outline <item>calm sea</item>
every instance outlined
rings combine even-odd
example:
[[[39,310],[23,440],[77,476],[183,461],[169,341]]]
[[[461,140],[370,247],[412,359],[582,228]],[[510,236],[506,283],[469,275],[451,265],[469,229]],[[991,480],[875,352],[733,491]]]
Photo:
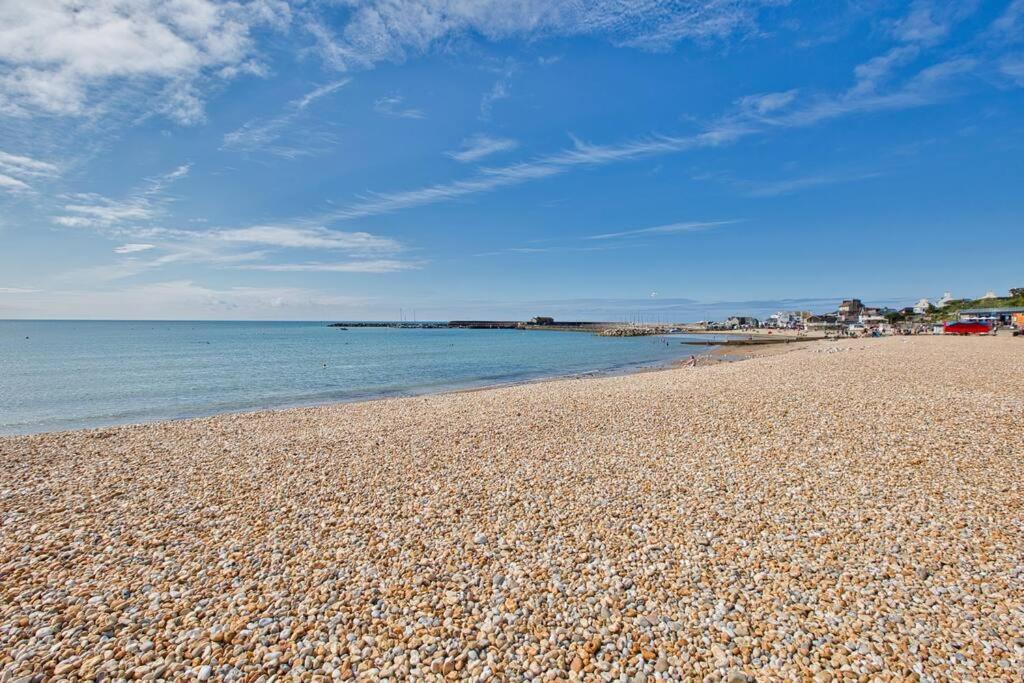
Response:
[[[665,363],[706,349],[683,344],[680,337],[603,338],[584,333],[497,330],[410,330],[383,328],[333,329],[323,323],[279,322],[0,321],[0,434],[28,433],[199,416],[225,412],[317,404],[387,396],[405,395],[597,372],[611,372]]]

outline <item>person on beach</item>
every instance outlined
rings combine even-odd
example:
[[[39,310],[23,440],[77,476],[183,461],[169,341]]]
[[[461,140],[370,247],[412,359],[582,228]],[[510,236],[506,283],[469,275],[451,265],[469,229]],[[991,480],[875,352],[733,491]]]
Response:
[[[695,356],[693,355],[692,354],[687,362],[687,366],[690,367],[696,367],[697,361]]]

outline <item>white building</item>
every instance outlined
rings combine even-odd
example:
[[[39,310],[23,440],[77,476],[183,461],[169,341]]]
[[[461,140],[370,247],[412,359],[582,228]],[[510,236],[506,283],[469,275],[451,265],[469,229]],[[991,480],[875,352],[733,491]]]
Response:
[[[765,325],[769,327],[782,328],[795,328],[803,322],[803,317],[801,313],[797,312],[784,312],[780,311],[772,315],[765,321]]]
[[[877,309],[868,309],[859,316],[859,324],[866,326],[878,326],[887,323],[887,318]]]
[[[943,295],[938,301],[936,305],[940,308],[944,307],[944,306],[954,299],[951,294],[951,292],[946,291]]]
[[[917,302],[914,307],[914,314],[924,314],[929,312],[932,307],[930,302],[927,298],[923,298]]]

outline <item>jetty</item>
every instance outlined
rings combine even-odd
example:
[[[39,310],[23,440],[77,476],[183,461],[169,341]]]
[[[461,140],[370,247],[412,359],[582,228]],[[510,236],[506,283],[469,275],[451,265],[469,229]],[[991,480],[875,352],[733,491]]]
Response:
[[[328,323],[328,327],[341,329],[358,328],[432,329],[490,329],[568,331],[580,331],[598,333],[616,325],[615,323],[588,321],[556,321],[552,318],[536,317],[526,321],[494,320],[462,320],[418,322],[402,321],[372,321],[338,322]]]

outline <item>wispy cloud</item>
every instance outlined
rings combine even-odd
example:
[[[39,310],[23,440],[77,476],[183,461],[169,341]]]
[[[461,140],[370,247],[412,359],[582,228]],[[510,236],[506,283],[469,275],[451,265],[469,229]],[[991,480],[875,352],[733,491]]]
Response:
[[[722,226],[744,222],[738,218],[728,220],[702,221],[683,221],[655,226],[591,235],[577,238],[575,244],[547,244],[543,246],[511,247],[480,253],[475,256],[524,255],[576,252],[592,252],[611,251],[646,246],[650,243],[634,239],[644,237],[651,237],[707,231]],[[589,243],[596,240],[601,241],[597,244]]]
[[[489,251],[476,254],[477,257],[508,255],[519,255],[524,256],[540,254],[561,253],[581,253],[614,251],[641,246],[634,243],[617,243],[615,244],[608,244],[584,246],[572,245],[559,245],[540,247],[512,247]]]
[[[954,3],[940,2],[933,0],[915,0],[911,6],[909,13],[903,17],[890,23],[891,32],[895,38],[907,43],[932,44],[938,43],[947,37],[955,24],[971,15],[977,6],[976,0],[962,0]]]
[[[171,198],[165,195],[165,191],[169,186],[187,176],[191,168],[191,164],[184,164],[167,173],[147,179],[140,188],[123,198],[115,199],[94,193],[78,193],[65,196],[66,203],[62,207],[64,214],[53,218],[54,222],[65,227],[101,229],[115,229],[128,225],[148,222],[159,216]]]
[[[205,236],[213,240],[288,248],[315,249],[336,249],[356,251],[398,251],[402,246],[394,240],[362,232],[345,232],[318,227],[310,228],[302,228],[291,226],[262,225],[243,228],[210,231],[205,233],[190,233],[194,237]]]
[[[618,238],[659,235],[666,235],[697,232],[710,230],[721,226],[735,224],[741,222],[738,218],[729,220],[699,221],[680,222],[650,227],[592,235],[587,239],[598,240],[604,240]]]
[[[292,102],[291,105],[300,110],[304,110],[314,102],[319,99],[333,93],[351,82],[351,78],[345,78],[328,83],[316,88],[300,98]]]
[[[748,95],[741,98],[737,101],[738,107],[743,111],[751,114],[766,115],[790,105],[796,99],[798,92],[797,88],[786,91],[770,93]]]
[[[4,174],[0,173],[0,190],[10,193],[21,193],[30,191],[31,187],[25,182]]]
[[[127,278],[165,267],[201,264],[214,267],[284,272],[312,272],[319,271],[381,273],[412,269],[421,266],[421,262],[395,257],[405,251],[405,246],[393,239],[364,232],[331,230],[320,226],[259,225],[236,228],[216,228],[205,230],[170,229],[157,226],[124,225],[112,231],[118,236],[129,236],[149,241],[128,243],[115,248],[113,252],[124,257],[118,262],[75,271],[69,274],[72,279],[105,282]],[[349,260],[329,263],[317,262],[292,263],[273,260],[304,252],[321,254],[326,251],[341,253]]]
[[[664,50],[683,40],[704,41],[724,39],[737,34],[751,35],[757,33],[757,20],[762,9],[782,4],[779,0],[737,0],[687,3],[682,7],[674,0],[595,0],[589,3],[570,0],[551,0],[547,2],[509,2],[505,0],[479,0],[469,3],[454,3],[441,0],[351,0],[347,21],[337,27],[319,17],[307,15],[304,19],[304,27],[315,39],[319,53],[328,64],[342,71],[370,68],[381,62],[401,62],[413,55],[424,53],[452,37],[479,36],[492,40],[520,37],[572,36],[587,35],[603,37],[615,44],[650,50]]]
[[[837,94],[809,96],[801,100],[793,90],[776,93],[762,93],[748,100],[740,100],[736,109],[696,134],[684,136],[654,135],[646,138],[608,145],[592,144],[573,138],[573,147],[528,161],[501,167],[482,169],[475,177],[404,191],[372,194],[358,202],[321,216],[320,220],[344,220],[387,213],[438,202],[450,201],[565,173],[577,167],[600,166],[654,156],[725,145],[756,134],[765,134],[780,128],[804,127],[845,116],[926,106],[950,97],[955,79],[973,73],[979,65],[974,58],[956,57],[918,70],[893,87],[884,90],[878,86],[884,70],[879,64],[860,68],[851,87]],[[888,54],[887,61],[891,64],[898,61]]]
[[[518,147],[518,142],[512,139],[504,138],[496,138],[482,134],[478,134],[463,140],[459,150],[446,152],[447,156],[464,163],[473,162],[485,157],[501,152],[509,151]]]
[[[0,150],[0,191],[6,191],[10,193],[19,193],[30,192],[32,188],[30,183],[37,179],[53,178],[59,175],[61,169],[55,164],[35,159],[27,156],[12,154]]]
[[[320,86],[287,104],[285,113],[269,119],[249,121],[237,129],[226,133],[223,138],[221,149],[244,152],[263,152],[284,158],[293,159],[314,154],[317,149],[321,149],[334,142],[333,136],[317,129],[306,127],[301,131],[301,142],[281,143],[281,139],[298,132],[293,130],[305,114],[306,110],[317,101],[337,91],[350,83],[351,79],[343,78]]]
[[[1004,38],[1008,38],[1016,42],[1024,40],[1024,7],[1024,0],[1012,0],[1002,15],[994,21],[991,27],[993,33]]]
[[[129,254],[143,252],[154,248],[157,245],[141,243],[128,243],[115,248],[114,252],[118,254]]]
[[[390,273],[421,268],[423,262],[388,259],[326,263],[322,262],[292,263],[256,264],[238,266],[239,269],[254,270],[273,272],[334,272],[357,273]]]
[[[426,116],[421,110],[414,108],[403,106],[404,98],[398,95],[393,95],[377,99],[374,104],[374,110],[378,113],[388,116],[397,118],[416,119],[422,119]]]
[[[818,187],[873,179],[883,176],[879,171],[853,174],[822,174],[768,181],[742,181],[736,184],[747,187],[747,195],[754,197],[773,197],[791,194],[803,190]]]
[[[511,74],[506,74],[497,80],[488,91],[487,90],[481,98],[480,109],[480,115],[482,119],[486,120],[490,118],[493,110],[494,104],[499,101],[510,97],[511,91]]]
[[[529,161],[496,168],[483,168],[477,176],[448,183],[441,183],[413,190],[387,193],[375,193],[356,203],[324,214],[319,220],[345,220],[388,213],[417,206],[452,200],[562,174],[575,167],[596,166],[707,145],[719,144],[737,134],[723,129],[691,137],[678,137],[660,136],[613,145],[599,146],[574,140],[574,147]]]
[[[187,163],[164,174],[147,179],[138,189],[123,199],[113,199],[97,194],[67,195],[62,214],[53,218],[54,222],[65,227],[94,230],[105,237],[131,240],[112,249],[122,258],[118,262],[76,271],[70,275],[80,279],[107,282],[174,265],[203,264],[220,267],[250,266],[254,269],[273,271],[391,272],[417,267],[416,262],[395,258],[405,247],[397,240],[361,231],[343,231],[310,224],[262,224],[194,230],[163,227],[167,205],[172,200],[165,192],[174,183],[187,176],[191,167]],[[302,251],[321,253],[325,251],[341,252],[349,260],[333,263],[310,262],[298,264],[270,262],[271,257]]]
[[[1002,74],[1008,77],[1018,85],[1024,86],[1024,54],[1005,57],[999,64],[999,69]]]

